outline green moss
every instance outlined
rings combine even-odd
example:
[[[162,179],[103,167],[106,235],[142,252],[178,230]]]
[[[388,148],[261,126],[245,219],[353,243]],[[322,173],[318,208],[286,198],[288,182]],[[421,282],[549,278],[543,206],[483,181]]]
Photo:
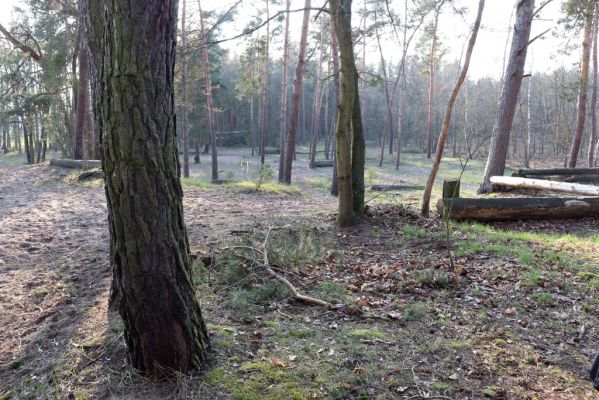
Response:
[[[380,339],[384,339],[385,335],[377,329],[376,328],[373,328],[369,329],[356,329],[349,332],[348,332],[347,336],[350,337],[358,339],[373,339],[377,338]]]
[[[205,375],[205,381],[210,384],[230,393],[232,398],[236,400],[305,400],[314,397],[307,388],[303,387],[305,383],[287,374],[285,370],[274,367],[268,363],[261,361],[253,361],[244,364],[235,371],[227,370],[223,367],[216,368]]]

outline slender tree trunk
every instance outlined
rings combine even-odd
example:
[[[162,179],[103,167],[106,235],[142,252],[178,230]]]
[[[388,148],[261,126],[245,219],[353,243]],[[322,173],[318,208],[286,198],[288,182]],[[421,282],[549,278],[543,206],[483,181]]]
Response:
[[[597,43],[598,39],[597,37],[598,33],[599,17],[599,4],[596,4],[594,12],[593,37],[592,35],[593,49],[593,56],[592,60],[593,64],[593,81],[591,103],[591,136],[589,141],[588,158],[588,166],[593,167],[595,163],[596,148],[598,140],[597,135],[597,117],[596,113],[597,101],[598,57],[597,53],[598,47]]]
[[[256,141],[255,123],[254,118],[254,100],[253,96],[250,96],[249,100],[250,116],[250,120],[251,142],[251,154],[252,158],[255,155]]]
[[[334,110],[332,127],[332,131],[336,133],[338,125],[338,118],[340,107],[341,88],[340,87],[340,72],[338,44],[333,18],[331,17],[330,21],[331,41],[331,54],[333,67],[334,101]],[[331,189],[331,193],[334,197],[339,195],[336,153],[336,135],[334,140],[332,140],[332,149],[334,164],[333,169]]]
[[[45,162],[46,158],[47,146],[47,135],[44,126],[42,126],[41,131],[42,148],[41,157],[41,162]]]
[[[289,128],[285,158],[285,167],[283,183],[287,184],[291,184],[292,167],[294,156],[296,138],[298,127],[299,109],[302,92],[302,87],[306,57],[306,52],[311,0],[305,0],[301,34],[299,48],[298,63],[296,69],[296,75],[294,83],[292,98],[292,104]]]
[[[433,29],[433,34],[430,53],[429,64],[429,82],[428,105],[428,128],[427,151],[427,158],[431,158],[433,147],[433,110],[435,86],[435,60],[436,54],[437,34],[438,22],[440,11],[440,4],[435,12],[435,17]]]
[[[526,114],[525,131],[525,135],[524,154],[525,152],[524,160],[524,164],[526,168],[530,168],[531,147],[532,139],[531,141],[532,134],[531,130],[532,126],[531,121],[531,97],[532,79],[530,75],[527,87],[527,95]],[[531,64],[531,70],[532,68],[532,62]]]
[[[214,117],[212,101],[212,89],[211,70],[208,55],[208,51],[205,39],[205,34],[204,17],[201,6],[201,0],[198,0],[198,4],[200,15],[201,41],[203,59],[206,97],[206,104],[208,115],[208,123],[210,134],[211,169],[211,178],[212,182],[218,181],[218,164],[216,140],[216,132],[214,128]]]
[[[89,67],[88,58],[85,46],[79,45],[78,59],[79,69],[79,76],[77,94],[76,120],[75,133],[73,152],[73,159],[81,159],[85,158],[84,138],[85,138],[85,127],[86,111],[89,106],[89,98],[87,95],[87,88],[89,85]],[[83,32],[80,32],[79,37],[81,41],[85,41],[85,36]]]
[[[393,138],[393,116],[391,110],[393,101],[389,92],[389,82],[386,62],[383,54],[378,27],[378,19],[375,26],[375,34],[379,51],[381,66],[383,74],[386,105],[386,116],[384,124],[379,163],[379,167],[382,167],[387,134],[388,130]],[[392,154],[392,139],[390,143],[390,154]]]
[[[320,129],[320,116],[322,105],[322,95],[323,91],[322,80],[322,65],[324,61],[324,31],[325,23],[323,19],[321,19],[321,28],[319,40],[320,48],[320,56],[318,61],[317,76],[314,93],[311,136],[311,142],[310,167],[313,168],[315,162]]]
[[[186,6],[186,0],[182,0],[181,33],[181,49],[183,54],[181,56],[181,73],[182,77],[181,84],[181,96],[182,120],[182,125],[183,157],[183,176],[187,178],[190,176],[189,155],[189,124],[188,101],[188,73],[187,50],[188,46],[187,29]],[[203,37],[203,28],[201,34]]]
[[[287,93],[289,61],[289,23],[290,17],[289,12],[291,0],[286,0],[286,13],[285,22],[284,45],[282,77],[281,90],[280,113],[280,132],[279,155],[279,160],[278,181],[282,183],[284,180],[285,151],[287,130]]]
[[[362,218],[364,213],[364,205],[365,187],[364,180],[365,158],[365,140],[362,119],[362,114],[360,108],[360,101],[358,87],[358,72],[355,68],[355,90],[354,105],[352,113],[352,139],[351,143],[352,147],[351,163],[352,173],[352,205],[354,220],[358,220]]]
[[[267,126],[267,114],[268,116],[267,107],[267,95],[269,84],[269,74],[270,70],[269,65],[270,51],[270,23],[267,22],[266,27],[266,39],[264,55],[262,64],[263,66],[263,70],[261,75],[262,79],[262,83],[260,101],[260,163],[265,164],[265,149],[266,139],[268,131]],[[267,21],[269,21],[269,0],[265,0],[266,4],[266,15]]]
[[[28,134],[27,123],[25,118],[22,119],[24,142],[24,146],[26,155],[26,159],[28,164],[33,164],[32,149],[32,144],[30,140],[30,135]]]
[[[183,215],[182,193],[175,127],[174,77],[177,1],[153,0],[131,0],[126,2],[97,0],[99,13],[89,11],[91,37],[101,32],[102,64],[96,66],[101,73],[96,75],[100,108],[96,117],[105,132],[102,141],[102,164],[105,175],[111,245],[111,262],[113,270],[112,304],[117,306],[124,323],[124,335],[132,365],[150,375],[162,375],[165,368],[185,372],[202,367],[209,340],[198,302],[194,293],[188,241]],[[130,57],[134,52],[140,57]]]
[[[534,9],[535,0],[521,0],[517,3],[516,20],[508,64],[506,70],[503,86],[495,118],[488,157],[482,183],[478,191],[480,193],[488,193],[491,189],[490,176],[503,175],[505,167],[505,163],[508,150],[510,133],[518,101],[518,97],[523,75]]]
[[[423,201],[421,211],[421,216],[428,217],[430,205],[430,200],[435,179],[441,162],[454,106],[460,90],[466,77],[468,70],[470,61],[478,33],[485,3],[485,0],[479,0],[478,10],[477,15],[469,41],[465,59],[461,72],[449,99],[444,118],[442,129],[440,133],[433,166],[428,178],[423,197]]]
[[[583,35],[581,64],[580,69],[580,78],[577,110],[578,108],[576,128],[570,149],[568,161],[568,167],[572,168],[576,167],[578,156],[583,138],[586,117],[587,93],[589,69],[590,49],[590,39],[592,31],[593,11],[590,9],[585,12],[585,19]]]

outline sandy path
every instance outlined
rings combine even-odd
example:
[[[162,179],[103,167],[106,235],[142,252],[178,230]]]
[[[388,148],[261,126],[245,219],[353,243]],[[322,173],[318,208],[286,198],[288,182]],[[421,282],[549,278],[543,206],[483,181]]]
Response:
[[[40,372],[48,373],[83,341],[90,342],[108,329],[106,306],[110,280],[107,211],[103,188],[99,186],[86,186],[64,179],[70,171],[49,168],[45,165],[29,166],[3,165],[0,160],[0,327],[0,382],[9,386],[21,385],[24,379],[44,381],[47,377],[39,376]],[[185,192],[185,212],[191,247],[195,250],[203,250],[213,243],[236,230],[250,230],[254,227],[283,222],[295,223],[314,216],[330,214],[334,207],[334,200],[310,195],[281,196],[233,192],[224,190],[188,188]]]

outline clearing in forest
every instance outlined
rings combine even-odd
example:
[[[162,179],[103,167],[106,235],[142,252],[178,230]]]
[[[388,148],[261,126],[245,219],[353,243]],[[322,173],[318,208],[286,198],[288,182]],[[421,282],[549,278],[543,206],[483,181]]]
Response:
[[[211,186],[204,178],[208,165],[192,166],[192,178],[184,181],[186,222],[193,254],[196,285],[212,340],[208,367],[192,377],[175,375],[165,382],[148,382],[128,366],[119,314],[106,311],[110,284],[107,217],[104,191],[100,181],[78,182],[73,172],[41,165],[18,165],[13,156],[0,156],[0,327],[0,393],[3,398],[195,398],[274,399],[420,398],[475,399],[483,398],[594,399],[587,373],[589,360],[599,340],[599,231],[596,220],[486,224],[451,224],[448,242],[443,221],[417,217],[418,192],[368,193],[370,209],[366,220],[355,228],[340,230],[333,225],[336,200],[327,193],[330,169],[310,170],[297,161],[297,185],[287,188],[268,182],[256,193],[252,165],[246,174],[239,162],[250,158],[241,151],[222,152],[221,175],[242,182]],[[407,155],[398,174],[391,165],[367,169],[367,183],[423,182],[428,165],[421,155]],[[331,310],[291,301],[287,288],[268,278],[262,262],[265,245],[270,265],[304,293],[340,306]],[[464,178],[463,193],[474,194],[482,163],[473,161]],[[459,161],[451,160],[441,168],[459,174]],[[448,244],[453,253],[453,268],[447,255]]]

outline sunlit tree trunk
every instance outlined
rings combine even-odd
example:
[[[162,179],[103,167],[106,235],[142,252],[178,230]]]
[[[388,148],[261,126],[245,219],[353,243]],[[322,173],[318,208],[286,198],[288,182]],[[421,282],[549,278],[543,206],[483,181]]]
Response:
[[[585,18],[583,34],[581,63],[580,66],[580,73],[579,90],[577,108],[577,122],[569,153],[568,163],[568,167],[572,168],[576,167],[578,156],[583,138],[586,115],[588,78],[589,72],[590,48],[590,40],[592,31],[593,11],[590,9],[585,11]]]
[[[102,165],[105,175],[113,275],[111,304],[117,307],[124,324],[124,336],[132,366],[148,374],[160,375],[169,369],[185,372],[202,367],[209,340],[194,289],[187,236],[183,215],[182,193],[175,127],[174,75],[177,10],[177,0],[133,0],[127,1],[89,0],[99,6],[89,11],[90,38],[100,36],[101,64],[96,65],[97,70],[99,106],[96,118],[102,125],[104,133],[102,141]]]
[[[517,4],[516,19],[509,58],[499,102],[495,118],[488,157],[482,182],[478,192],[485,193],[491,191],[490,176],[503,175],[508,149],[511,129],[518,101],[518,97],[521,86],[528,47],[531,27],[534,10],[534,0],[520,0]]]
[[[352,116],[356,109],[355,103],[360,101],[357,95],[358,86],[353,47],[351,25],[351,0],[330,0],[330,8],[339,44],[340,56],[341,88],[341,94],[339,110],[337,121],[336,146],[336,153],[337,175],[339,196],[337,222],[339,226],[347,226],[354,223],[352,179],[352,145],[351,140],[353,120]]]

